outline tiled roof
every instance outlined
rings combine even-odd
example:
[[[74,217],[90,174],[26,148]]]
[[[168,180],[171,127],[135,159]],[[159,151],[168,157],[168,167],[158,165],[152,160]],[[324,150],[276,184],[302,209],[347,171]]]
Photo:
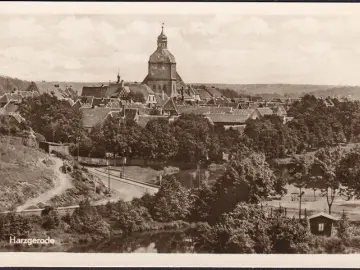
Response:
[[[82,106],[82,104],[80,100],[77,100],[73,105],[74,108],[76,108],[80,109]]]
[[[113,109],[104,107],[98,107],[94,108],[81,108],[81,111],[83,115],[83,124],[85,128],[91,128],[95,126],[98,123],[102,122],[110,111],[114,111]]]
[[[235,115],[249,115],[253,113],[254,111],[254,109],[233,109],[232,113]]]
[[[189,113],[196,114],[218,114],[231,113],[233,109],[230,107],[222,107],[204,106],[177,106],[177,108],[179,112],[180,113],[191,114]]]
[[[206,88],[206,91],[213,97],[221,97],[222,95],[222,93],[218,90],[215,88]]]
[[[79,100],[81,101],[82,107],[92,107],[93,102],[94,98],[93,96],[81,96]]]
[[[100,98],[106,97],[107,87],[108,86],[84,86],[82,90],[81,96],[91,96],[95,97]]]
[[[107,90],[105,96],[108,97],[118,97],[120,93],[120,92],[122,89],[122,85],[117,83],[111,83],[107,88]]]
[[[164,48],[158,47],[156,51],[151,55],[149,59],[149,63],[176,63],[175,58],[170,52],[168,49]]]
[[[308,218],[310,220],[314,218],[322,216],[322,217],[326,217],[327,218],[335,221],[339,220],[339,219],[328,214],[323,212],[319,213],[313,215]]]
[[[19,93],[8,93],[6,94],[9,100],[9,101],[13,101],[18,103],[22,102],[23,98]]]
[[[5,105],[3,109],[5,114],[9,113],[13,113],[17,112],[18,108],[18,105],[13,101],[8,102],[6,105]]]
[[[93,107],[97,106],[98,107],[103,107],[107,105],[111,100],[108,98],[94,98],[92,104]]]
[[[125,85],[129,88],[130,92],[135,93],[142,93],[144,97],[146,101],[149,95],[154,95],[154,93],[152,89],[145,84],[135,83],[128,83]]]
[[[25,121],[23,120],[25,119],[18,114],[14,113],[12,114],[0,114],[0,118],[6,120],[8,120],[15,119],[17,123],[22,123],[20,122]]]
[[[257,109],[261,115],[262,116],[269,115],[273,115],[274,112],[269,108],[268,107],[265,107],[261,108],[257,108]]]
[[[174,102],[172,98],[170,98],[164,105],[162,109],[165,111],[171,111],[176,113],[177,114],[179,113],[177,107]]]
[[[52,91],[56,97],[60,99],[63,98],[63,90],[58,87],[55,87],[56,83],[50,82],[37,82],[35,83],[40,94],[42,94],[46,93],[51,94]]]
[[[26,90],[26,91],[33,92],[31,91],[38,92],[39,92],[39,90],[36,84],[34,83],[36,82],[31,82],[29,86]]]
[[[197,88],[196,91],[199,95],[201,100],[207,100],[212,98],[211,94],[209,92],[204,89]]]
[[[9,101],[8,97],[5,93],[4,95],[0,97],[0,104],[7,104]]]
[[[157,105],[162,107],[168,100],[169,98],[165,93],[161,94],[163,93],[155,93],[155,97],[156,99]]]
[[[219,123],[238,124],[244,124],[249,117],[248,115],[242,115],[224,114],[210,114],[206,116],[214,123]]]

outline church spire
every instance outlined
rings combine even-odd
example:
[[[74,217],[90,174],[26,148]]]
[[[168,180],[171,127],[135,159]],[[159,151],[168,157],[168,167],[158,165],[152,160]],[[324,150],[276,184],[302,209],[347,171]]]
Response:
[[[167,38],[165,34],[164,33],[164,23],[162,23],[162,28],[161,33],[158,37],[157,44],[158,44],[158,48],[167,48]]]

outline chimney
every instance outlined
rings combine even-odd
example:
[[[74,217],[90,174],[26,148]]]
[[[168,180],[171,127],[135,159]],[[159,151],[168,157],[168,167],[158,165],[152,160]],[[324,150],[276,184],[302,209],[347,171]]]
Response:
[[[124,85],[124,80],[121,80],[121,86],[123,89]]]
[[[162,90],[162,100],[166,99],[165,98],[164,94],[164,90]]]

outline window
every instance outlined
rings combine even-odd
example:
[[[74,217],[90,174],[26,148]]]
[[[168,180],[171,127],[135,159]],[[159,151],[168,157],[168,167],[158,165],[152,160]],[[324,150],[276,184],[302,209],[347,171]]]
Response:
[[[324,231],[324,223],[319,223],[318,226],[318,231],[320,232]]]

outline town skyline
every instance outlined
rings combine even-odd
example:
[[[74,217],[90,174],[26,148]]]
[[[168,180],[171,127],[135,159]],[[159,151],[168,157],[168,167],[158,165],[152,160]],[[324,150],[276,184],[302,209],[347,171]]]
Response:
[[[255,84],[277,84],[360,85],[357,72],[360,68],[360,40],[357,36],[360,32],[360,17],[354,15],[345,17],[335,16],[231,15],[212,15],[158,15],[124,15],[120,16],[84,15],[35,15],[5,15],[1,17],[0,38],[0,59],[3,64],[0,70],[1,75],[33,81],[105,82],[115,80],[118,69],[123,80],[141,82],[147,72],[148,57],[156,48],[156,39],[161,31],[161,23],[165,23],[164,31],[168,38],[168,47],[177,60],[177,67],[185,82],[192,83]]]

